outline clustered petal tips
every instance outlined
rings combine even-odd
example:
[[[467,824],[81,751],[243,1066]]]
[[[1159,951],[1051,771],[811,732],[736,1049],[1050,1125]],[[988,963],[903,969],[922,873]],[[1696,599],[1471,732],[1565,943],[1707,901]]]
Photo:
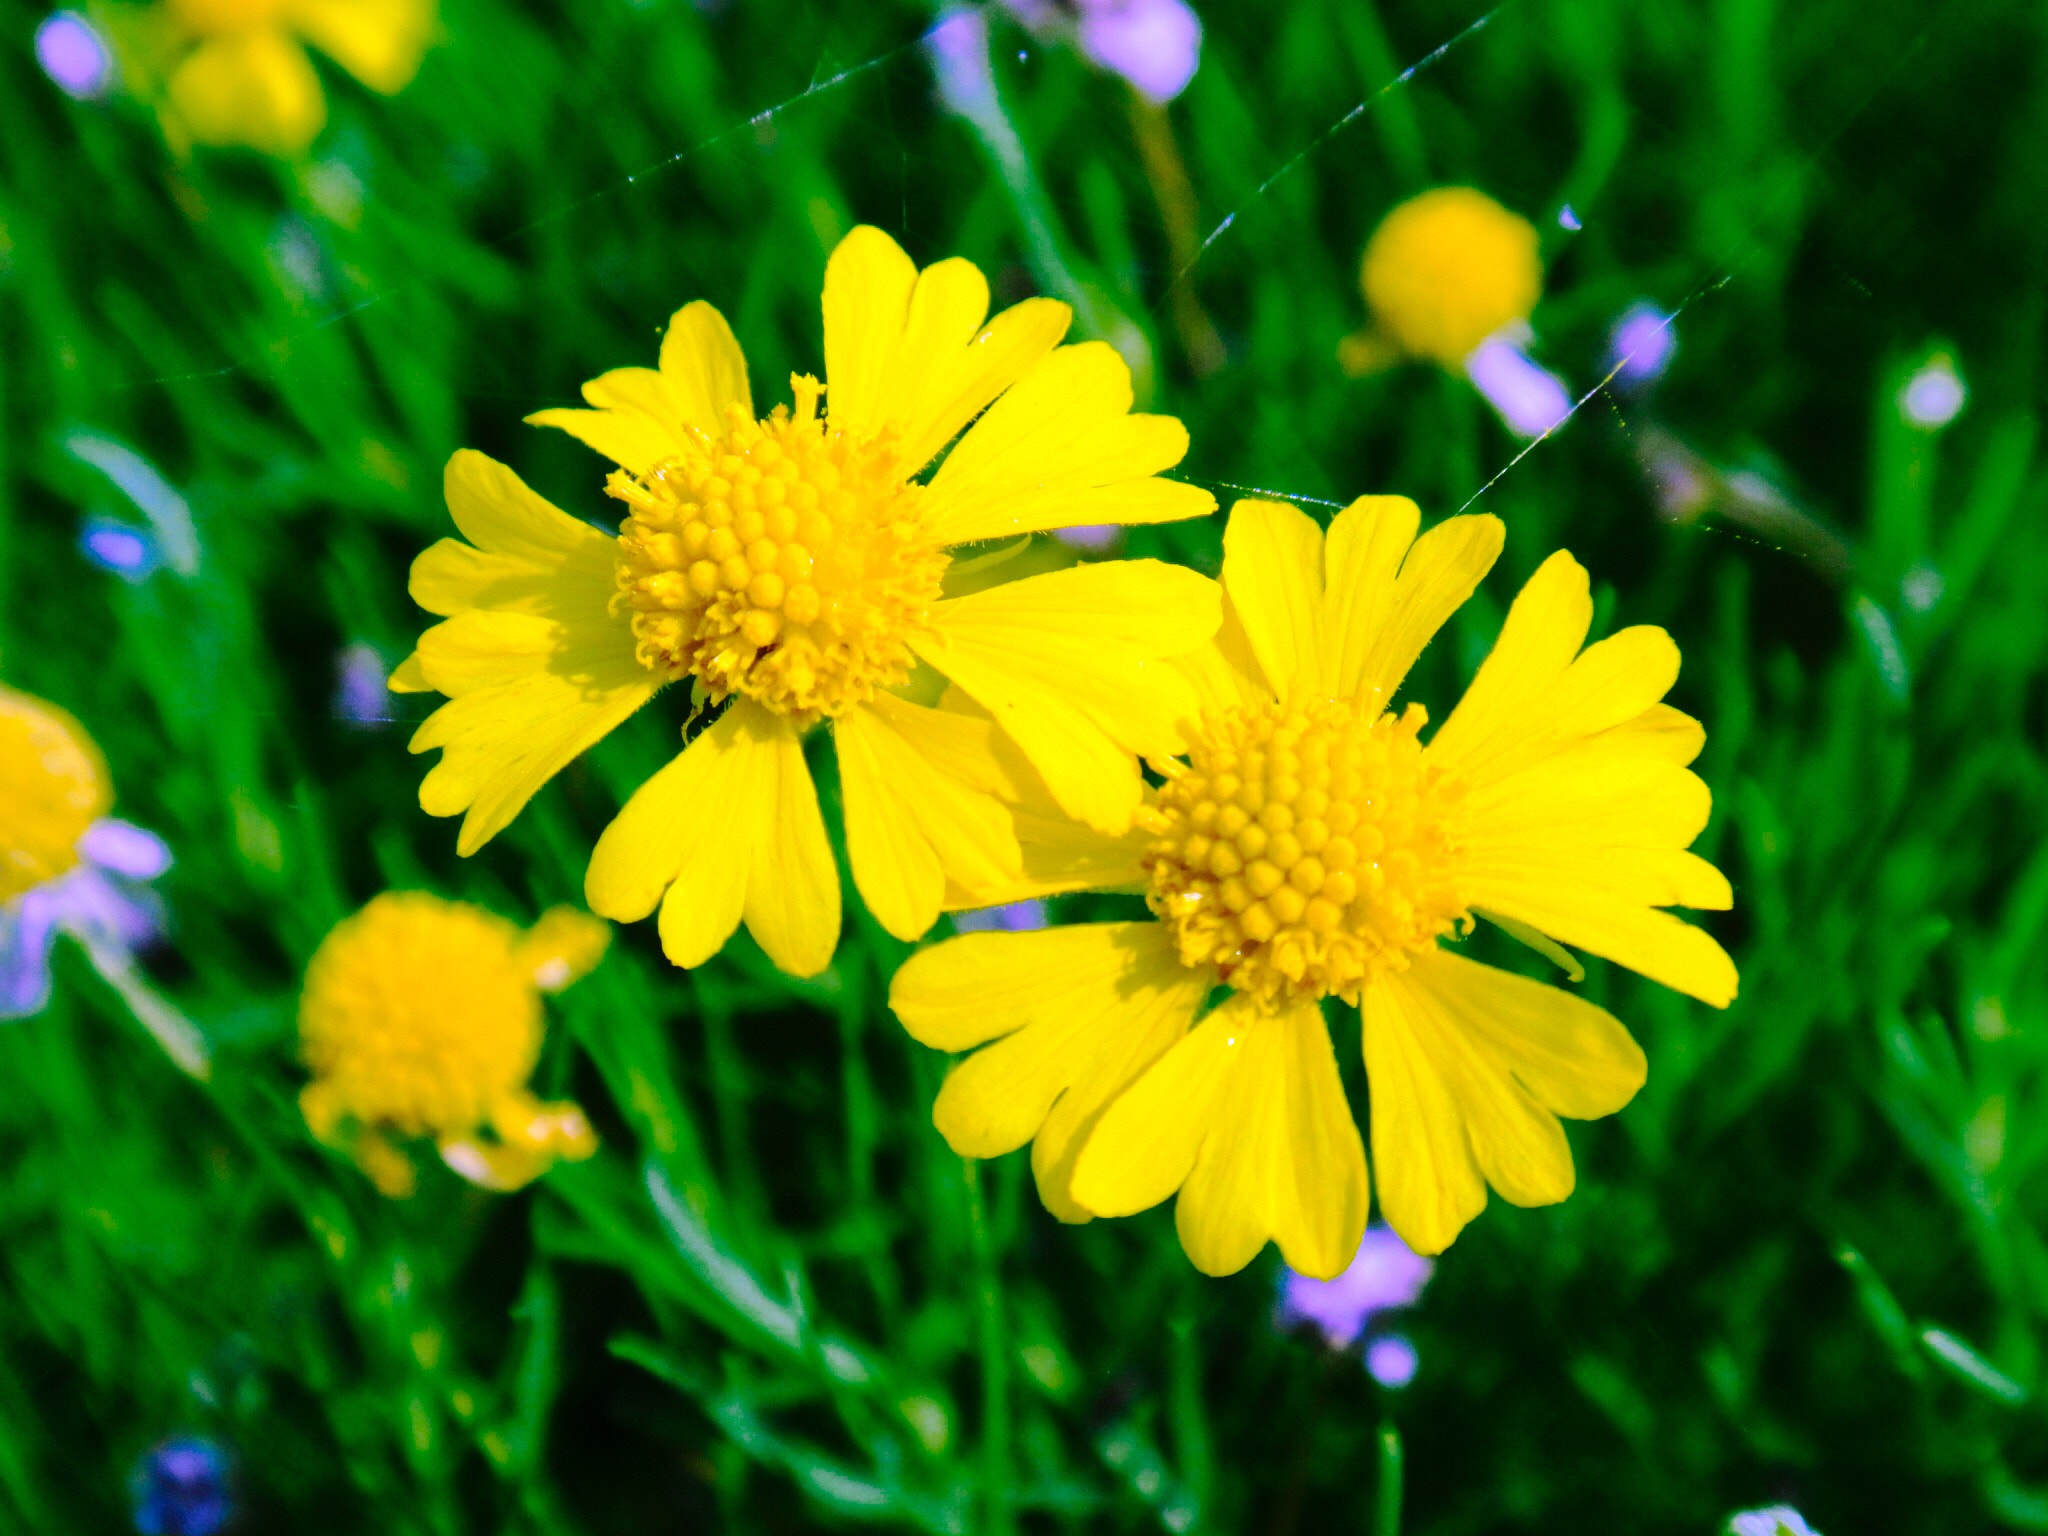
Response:
[[[347,1150],[383,1193],[409,1196],[417,1181],[413,1164],[395,1141],[431,1137],[450,1168],[485,1189],[514,1189],[532,1180],[559,1159],[585,1159],[596,1149],[595,1136],[576,1104],[540,1102],[526,1086],[543,1042],[542,992],[558,992],[596,965],[609,942],[606,926],[569,908],[553,909],[529,932],[480,909],[420,892],[382,894],[330,932],[308,965],[300,1009],[301,1052],[313,1078],[300,1097],[307,1125],[319,1139]]]
[[[898,971],[891,1002],[916,1039],[970,1056],[947,1079],[934,1118],[957,1152],[982,1157],[1028,1143],[1045,1205],[1064,1220],[1133,1213],[1177,1194],[1176,1225],[1192,1262],[1211,1274],[1240,1269],[1271,1239],[1301,1275],[1333,1277],[1356,1253],[1367,1217],[1367,1165],[1318,1003],[1330,995],[1360,1006],[1379,1196],[1387,1221],[1417,1253],[1439,1253],[1483,1206],[1489,1186],[1515,1204],[1549,1204],[1569,1195],[1575,1176],[1559,1120],[1615,1113],[1645,1081],[1643,1053],[1612,1015],[1566,992],[1468,960],[1448,948],[1483,915],[1555,954],[1571,943],[1720,1007],[1735,996],[1735,968],[1711,937],[1660,909],[1729,906],[1727,881],[1685,848],[1706,824],[1710,797],[1687,767],[1705,739],[1697,724],[1660,702],[1677,677],[1678,652],[1661,629],[1629,629],[1586,646],[1593,613],[1586,572],[1561,552],[1535,572],[1458,709],[1427,741],[1421,706],[1389,707],[1411,665],[1500,554],[1503,529],[1493,517],[1452,517],[1422,536],[1414,503],[1382,496],[1353,503],[1324,532],[1292,506],[1239,502],[1225,534],[1225,620],[1211,646],[1181,662],[1202,708],[1143,821],[1151,840],[1136,857],[1157,922],[969,935],[923,950]],[[1201,1018],[1215,985],[1232,995]]]
[[[1023,839],[1065,815],[1115,838],[1128,834],[1145,794],[1137,758],[1172,756],[1197,703],[1185,673],[1165,663],[1207,641],[1222,619],[1214,582],[1155,561],[1108,562],[945,594],[952,547],[1083,523],[1150,523],[1213,511],[1210,493],[1158,477],[1187,451],[1178,421],[1135,413],[1128,367],[1103,343],[1063,346],[1067,306],[1031,298],[989,319],[987,281],[957,258],[920,270],[886,234],[863,226],[840,243],[827,265],[822,303],[827,382],[793,378],[794,404],[756,418],[740,346],[715,308],[697,301],[673,316],[656,369],[617,368],[584,386],[588,409],[545,410],[529,420],[568,431],[618,464],[608,489],[631,510],[616,538],[564,514],[481,454],[458,453],[447,473],[448,506],[468,543],[445,539],[415,562],[413,597],[446,620],[428,631],[391,686],[448,695],[411,744],[444,753],[420,791],[429,813],[465,816],[459,851],[470,854],[505,826],[548,779],[673,681],[725,713],[637,791],[595,849],[585,887],[593,911],[627,922],[656,911],[669,958],[688,967],[714,955],[742,922],[780,967],[805,976],[829,965],[840,929],[839,883],[801,738],[822,724],[837,747],[853,880],[884,927],[912,940],[948,908],[1078,887],[1099,861],[1047,853],[1060,837]],[[921,667],[953,685],[938,708],[908,687]]]

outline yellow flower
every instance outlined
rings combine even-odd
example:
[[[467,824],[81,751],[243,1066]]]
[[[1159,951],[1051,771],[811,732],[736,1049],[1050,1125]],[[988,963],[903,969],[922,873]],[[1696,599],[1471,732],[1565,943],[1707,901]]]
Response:
[[[443,1158],[456,1172],[487,1189],[515,1189],[541,1174],[558,1158],[583,1159],[595,1151],[595,1138],[581,1110],[572,1103],[541,1104],[527,1088],[545,1030],[540,993],[559,991],[595,966],[609,943],[605,924],[569,908],[551,909],[530,932],[478,908],[415,891],[382,894],[331,930],[309,963],[300,1006],[301,1049],[313,1078],[301,1095],[301,1108],[315,1137],[348,1150],[384,1194],[402,1198],[415,1188],[414,1166],[390,1139],[434,1136]]]
[[[89,828],[110,810],[114,796],[106,763],[96,744],[71,715],[40,699],[0,686],[0,907],[69,871],[81,861],[78,844]]]
[[[304,44],[310,42],[375,92],[393,95],[412,81],[435,28],[436,0],[164,0],[162,5],[116,28],[130,72],[147,81],[162,79],[160,108],[167,134],[176,144],[242,145],[284,158],[304,152],[325,124],[327,101]]]
[[[931,926],[949,890],[1015,882],[1023,868],[998,749],[1013,745],[1061,809],[1111,836],[1127,830],[1143,796],[1136,756],[1171,756],[1194,698],[1184,675],[1161,660],[1203,644],[1221,618],[1214,582],[1156,560],[1091,564],[947,596],[948,547],[1080,523],[1145,523],[1201,516],[1215,507],[1207,491],[1156,477],[1186,452],[1186,430],[1173,418],[1134,414],[1128,368],[1106,344],[1059,345],[1071,315],[1063,303],[1027,299],[987,322],[987,282],[963,259],[919,270],[886,234],[863,226],[843,240],[828,263],[822,301],[831,408],[821,420],[816,380],[793,378],[794,405],[755,419],[742,354],[720,313],[699,301],[674,315],[656,369],[616,369],[584,386],[593,409],[538,413],[617,461],[608,489],[631,510],[616,539],[557,510],[483,455],[458,453],[445,477],[451,513],[472,544],[443,540],[414,565],[414,599],[448,621],[428,631],[392,686],[448,694],[411,746],[444,751],[420,792],[429,814],[467,813],[458,847],[467,855],[504,827],[543,783],[673,680],[690,679],[696,699],[731,706],[635,794],[595,848],[585,892],[594,912],[627,922],[661,908],[661,941],[677,965],[700,965],[744,922],[778,966],[804,976],[828,965],[840,930],[839,882],[801,740],[823,722],[835,737],[853,879],[889,931],[913,939]],[[925,708],[900,693],[919,664],[951,680],[983,713]]]
[[[1471,187],[1443,187],[1424,192],[1389,211],[1367,244],[1361,267],[1361,286],[1375,325],[1343,342],[1339,357],[1349,372],[1364,374],[1404,356],[1433,361],[1455,372],[1483,341],[1530,316],[1542,292],[1542,273],[1536,231],[1527,221]]]
[[[1727,908],[1728,882],[1686,848],[1707,821],[1710,794],[1687,767],[1705,740],[1699,724],[1659,702],[1677,677],[1679,653],[1662,629],[1633,627],[1581,650],[1593,616],[1586,571],[1559,551],[1529,580],[1462,703],[1425,745],[1422,706],[1388,707],[1413,661],[1498,557],[1503,528],[1492,516],[1452,517],[1420,538],[1414,503],[1382,496],[1353,503],[1324,532],[1292,506],[1240,501],[1225,533],[1223,632],[1196,662],[1205,706],[1148,819],[1154,840],[1127,867],[1158,919],[955,938],[916,955],[897,974],[891,1002],[915,1038],[949,1052],[982,1048],[949,1075],[934,1111],[939,1129],[962,1155],[992,1157],[1034,1139],[1033,1166],[1046,1206],[1065,1221],[1134,1213],[1179,1192],[1176,1225],[1192,1262],[1213,1275],[1237,1271],[1272,1237],[1296,1271],[1332,1278],[1354,1255],[1367,1219],[1367,1167],[1319,1005],[1329,995],[1361,1007],[1380,1202],[1387,1220],[1418,1253],[1439,1253],[1484,1205],[1488,1183],[1516,1205],[1556,1203],[1573,1189],[1573,1160],[1557,1119],[1614,1113],[1644,1082],[1645,1058],[1619,1021],[1579,998],[1443,949],[1481,914],[1569,965],[1560,943],[1580,946],[1719,1007],[1735,996],[1737,973],[1718,943],[1659,907]],[[1233,993],[1197,1024],[1194,1019],[1217,984]]]

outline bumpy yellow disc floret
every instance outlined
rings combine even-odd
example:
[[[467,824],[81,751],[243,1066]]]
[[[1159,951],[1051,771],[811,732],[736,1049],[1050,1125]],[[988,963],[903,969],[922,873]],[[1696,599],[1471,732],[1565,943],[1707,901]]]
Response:
[[[309,1125],[321,1139],[347,1146],[386,1194],[410,1193],[412,1166],[385,1138],[433,1136],[456,1169],[488,1187],[513,1187],[535,1176],[557,1157],[587,1157],[596,1143],[586,1120],[574,1104],[542,1105],[526,1089],[544,1034],[541,990],[557,990],[588,970],[602,954],[608,933],[599,921],[565,909],[552,910],[530,934],[481,909],[418,892],[382,894],[330,932],[308,966],[300,1013],[301,1054],[314,1077],[300,1099]],[[486,1127],[498,1136],[495,1145],[473,1139]]]
[[[839,714],[906,680],[914,663],[908,639],[924,629],[948,561],[922,518],[923,486],[903,480],[892,437],[857,440],[829,430],[817,416],[818,381],[800,376],[791,382],[796,404],[756,423],[734,406],[730,433],[721,443],[701,434],[682,457],[665,461],[643,478],[619,470],[610,478],[610,492],[634,508],[620,532],[619,601],[632,612],[638,655],[645,666],[671,677],[695,674],[714,699],[741,693],[804,725]]]
[[[1205,714],[1187,766],[1162,787],[1151,826],[1157,837],[1145,856],[1151,907],[1171,928],[1184,963],[1215,966],[1226,983],[1269,1004],[1335,995],[1357,1003],[1363,983],[1377,971],[1405,969],[1407,957],[1469,919],[1456,893],[1458,790],[1426,763],[1417,737],[1427,717],[1419,704],[1397,717],[1346,701],[1247,706]]]
[[[1361,270],[1361,286],[1383,338],[1400,351],[1456,369],[1487,338],[1530,315],[1542,293],[1542,272],[1536,231],[1530,223],[1472,187],[1445,187],[1426,191],[1388,212],[1366,247]]]
[[[68,713],[31,696],[0,687],[0,905],[72,869],[79,862],[77,843],[86,830],[112,807],[111,782],[104,759],[85,729]]]

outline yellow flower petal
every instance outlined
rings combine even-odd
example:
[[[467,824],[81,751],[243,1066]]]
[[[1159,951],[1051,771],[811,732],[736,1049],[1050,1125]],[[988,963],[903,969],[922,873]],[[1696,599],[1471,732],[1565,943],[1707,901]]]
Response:
[[[880,424],[885,414],[884,388],[889,381],[918,275],[915,264],[888,235],[865,224],[852,230],[836,247],[827,264],[822,298],[828,408],[832,430],[864,435]]]
[[[1453,1125],[1430,1127],[1429,1142],[1444,1143],[1461,1127],[1473,1162],[1487,1182],[1513,1204],[1531,1206],[1558,1203],[1569,1196],[1576,1182],[1570,1149],[1556,1116],[1543,1106],[1466,1032],[1448,1004],[1490,1000],[1485,983],[1423,960],[1415,973],[1391,973],[1378,979],[1366,995],[1368,1075],[1373,1078],[1373,1115],[1377,1129],[1382,1099],[1370,1059],[1374,1031],[1404,1032],[1413,1052],[1408,1066],[1416,1074],[1433,1075],[1452,1103]],[[1380,1160],[1383,1206],[1398,1231],[1393,1198],[1386,1187],[1391,1169],[1375,1135],[1375,1155]],[[1443,1101],[1430,1094],[1423,1099],[1423,1113],[1442,1114]],[[1477,972],[1486,969],[1467,962],[1455,962]]]
[[[699,966],[720,949],[742,919],[775,964],[794,975],[814,975],[830,963],[840,927],[839,883],[797,730],[751,701],[740,700],[672,762],[643,784],[600,838],[586,875],[586,900],[592,911],[619,921],[638,921],[661,902],[659,927],[665,953],[680,967]]]
[[[680,426],[695,427],[716,438],[726,432],[731,407],[737,404],[748,417],[754,415],[745,356],[724,315],[710,303],[698,300],[684,306],[673,314],[659,351],[659,371]]]
[[[196,141],[212,145],[244,145],[284,158],[302,153],[318,134],[326,119],[324,94],[305,50],[285,33],[265,29],[207,38],[178,65],[167,86],[172,109]]]
[[[1171,659],[1171,664],[1191,681],[1201,709],[1224,710],[1267,703],[1277,695],[1266,679],[1234,604],[1225,590],[1222,601],[1222,621],[1212,642]]]
[[[1383,705],[1391,700],[1422,650],[1490,570],[1504,543],[1504,524],[1490,515],[1451,517],[1417,540],[1419,510],[1404,497],[1362,497],[1334,519],[1328,535],[1325,625],[1333,660],[1331,684],[1338,697],[1371,695]]]
[[[1025,579],[934,605],[933,634],[912,640],[917,653],[990,711],[1026,755],[1067,813],[1114,837],[1127,830],[1143,789],[1133,756],[1165,757],[1180,749],[1177,723],[1194,713],[1195,699],[1187,678],[1158,659],[1189,650],[1213,634],[1221,616],[1216,585],[1193,572],[1151,560],[1081,566]]]
[[[693,431],[721,439],[729,428],[729,408],[737,404],[751,417],[751,398],[744,356],[721,312],[705,301],[695,301],[674,312],[661,346],[659,370],[636,367],[613,369],[586,383],[581,390],[592,410],[554,408],[526,416],[528,424],[561,428],[636,475],[646,475],[659,463],[680,454]]]
[[[1511,1074],[1545,1110],[1570,1118],[1593,1119],[1617,1112],[1632,1099],[1646,1080],[1647,1058],[1623,1025],[1609,1013],[1570,992],[1437,950],[1418,953],[1400,983],[1484,1055]]]
[[[385,95],[395,94],[413,80],[434,31],[437,10],[433,0],[291,0],[286,10],[295,29],[368,87]]]
[[[1180,1191],[1175,1222],[1188,1257],[1203,1272],[1222,1276],[1244,1268],[1270,1238],[1279,1240],[1289,1264],[1324,1279],[1341,1272],[1355,1253],[1365,1227],[1368,1201],[1364,1150],[1346,1102],[1320,1009],[1312,1004],[1268,1015],[1240,995],[1220,1006],[1104,1112],[1079,1156],[1071,1187],[1078,1204],[1100,1215],[1132,1214]]]
[[[640,920],[653,912],[673,884],[682,892],[673,921],[678,936],[669,956],[679,965],[694,966],[716,952],[739,924],[744,904],[753,838],[761,822],[764,782],[748,772],[774,721],[759,718],[766,712],[738,703],[636,791],[600,837],[586,871],[585,896],[590,911],[623,923]]]
[[[396,693],[419,693],[435,691],[427,679],[416,651],[409,655],[391,672],[386,685],[389,691]]]
[[[1214,1276],[1235,1273],[1251,1261],[1269,1238],[1277,1241],[1289,1266],[1310,1278],[1331,1279],[1342,1273],[1358,1250],[1367,1222],[1369,1198],[1364,1148],[1344,1092],[1321,1009],[1310,1004],[1265,1018],[1241,1004],[1246,1047],[1211,1119],[1210,1131],[1176,1203],[1176,1226],[1184,1249],[1197,1269]]]
[[[1128,975],[1164,951],[1155,923],[1129,922],[1084,924],[1020,933],[978,933],[961,936],[920,951],[901,965],[891,985],[890,1003],[909,1034],[921,1043],[948,1052],[965,1052],[1026,1026],[1036,1018],[1063,1016],[1116,993]]]
[[[934,1124],[962,1156],[995,1157],[1037,1137],[1033,1161],[1042,1199],[1057,1218],[1071,1222],[1091,1219],[1068,1193],[1073,1159],[1104,1106],[1185,1033],[1209,986],[1209,978],[1181,967],[1154,923],[1089,924],[1034,933],[967,935],[915,957],[899,973],[891,998],[914,1036],[977,1042],[1000,1032],[1002,1037],[951,1071],[934,1107]]]
[[[1623,737],[1602,733],[1503,780],[1483,785],[1467,798],[1465,824],[1472,847],[1519,840],[1562,841],[1582,847],[1687,847],[1706,825],[1711,812],[1711,793],[1696,774],[1646,753],[1661,743],[1655,738]]]
[[[755,842],[743,915],[750,933],[779,968],[794,976],[814,976],[831,964],[841,930],[841,897],[838,873],[802,747],[801,732],[780,719],[767,747],[753,753],[745,771],[766,783],[759,788],[765,817]]]
[[[913,287],[903,328],[876,399],[877,418],[865,424],[869,430],[891,429],[899,434],[903,471],[910,475],[926,464],[993,400],[1057,345],[1071,323],[1071,309],[1055,300],[1036,298],[1017,303],[983,328],[989,298],[986,280],[973,264],[956,257],[923,269]]]
[[[393,679],[405,689],[418,680],[451,699],[424,723],[410,745],[414,753],[443,748],[443,758],[421,784],[421,807],[436,816],[468,812],[458,843],[461,854],[473,853],[507,824],[548,779],[650,699],[662,682],[636,660],[630,627],[609,611],[614,586],[612,540],[562,513],[528,489],[510,469],[467,449],[452,456],[443,480],[451,515],[476,547],[445,539],[415,560],[412,592],[423,607],[452,616],[422,635],[417,652]]]
[[[1656,851],[1643,851],[1591,850],[1573,859],[1560,852],[1516,865],[1497,854],[1501,864],[1471,875],[1464,889],[1470,904],[1495,910],[1531,925],[1560,942],[1600,955],[1716,1007],[1726,1007],[1737,995],[1738,979],[1732,960],[1711,936],[1650,905],[1655,900],[1714,908],[1728,906],[1726,882],[1706,862],[1686,853],[1666,852],[1662,868],[1652,862]]]
[[[417,557],[411,570],[411,596],[426,611],[449,616],[474,607],[544,615],[558,608],[565,583],[574,589],[579,607],[595,601],[608,605],[614,585],[615,540],[562,512],[529,489],[510,468],[470,449],[454,453],[444,473],[444,491],[455,525],[476,547],[444,538]]]
[[[1433,758],[1449,767],[1468,768],[1489,750],[1513,744],[1535,710],[1534,701],[1542,697],[1576,657],[1592,621],[1591,582],[1584,568],[1562,549],[1549,557],[1518,593],[1497,641],[1455,710],[1434,735],[1430,748]]]
[[[458,840],[458,852],[467,857],[503,829],[547,781],[643,705],[661,684],[633,657],[630,636],[604,608],[559,609],[556,618],[476,610],[457,615],[423,634],[418,655],[423,676],[451,699],[424,722],[408,746],[416,753],[442,748],[442,758],[421,783],[420,804],[432,816],[467,813]]]
[[[1069,1188],[1076,1203],[1099,1216],[1132,1215],[1165,1201],[1183,1186],[1211,1129],[1215,1105],[1233,1077],[1248,1036],[1236,1009],[1219,1008],[1199,1023],[1109,1107],[1080,1151]]]
[[[1187,449],[1187,431],[1174,417],[1131,415],[1132,392],[1128,364],[1105,342],[1090,342],[1059,349],[1036,363],[983,416],[952,451],[931,482],[928,505],[936,538],[948,545],[1079,524],[1161,522],[1204,515],[1215,509],[1214,497],[1198,487],[1152,478],[1180,461]]]
[[[980,738],[979,751],[987,757],[993,729],[986,723],[917,706],[884,694],[840,717],[833,725],[843,788],[847,848],[854,879],[870,911],[891,934],[908,941],[921,937],[938,917],[949,880],[971,889],[1016,880],[1021,876],[1021,856],[1008,812],[992,795],[944,771],[937,760],[949,754],[972,755],[977,745],[952,738]]]
[[[1372,1152],[1377,1196],[1383,1217],[1415,1252],[1426,1255],[1441,1253],[1486,1205],[1486,1187],[1466,1135],[1459,1106],[1419,1039],[1415,1004],[1409,993],[1383,984],[1366,987],[1363,997],[1364,1051],[1370,1096]]]
[[[570,408],[552,408],[530,414],[523,419],[530,425],[555,427],[566,432],[635,475],[645,475],[662,460],[677,452],[671,432],[653,418],[636,413]]]
[[[1279,698],[1322,692],[1326,686],[1323,623],[1323,534],[1311,518],[1286,503],[1242,500],[1233,505],[1224,537],[1223,583],[1263,672]]]

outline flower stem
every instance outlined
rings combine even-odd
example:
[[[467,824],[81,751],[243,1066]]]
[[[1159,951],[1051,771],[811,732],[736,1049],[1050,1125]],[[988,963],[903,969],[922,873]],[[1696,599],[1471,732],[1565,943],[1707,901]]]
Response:
[[[975,1268],[983,1393],[981,1460],[986,1514],[982,1529],[984,1536],[1006,1536],[1014,1529],[1009,1452],[1008,1364],[999,1274],[982,1191],[978,1160],[962,1159]]]
[[[1399,1536],[1403,1491],[1404,1452],[1400,1433],[1391,1420],[1384,1420],[1379,1435],[1379,1480],[1377,1492],[1374,1536]]]

